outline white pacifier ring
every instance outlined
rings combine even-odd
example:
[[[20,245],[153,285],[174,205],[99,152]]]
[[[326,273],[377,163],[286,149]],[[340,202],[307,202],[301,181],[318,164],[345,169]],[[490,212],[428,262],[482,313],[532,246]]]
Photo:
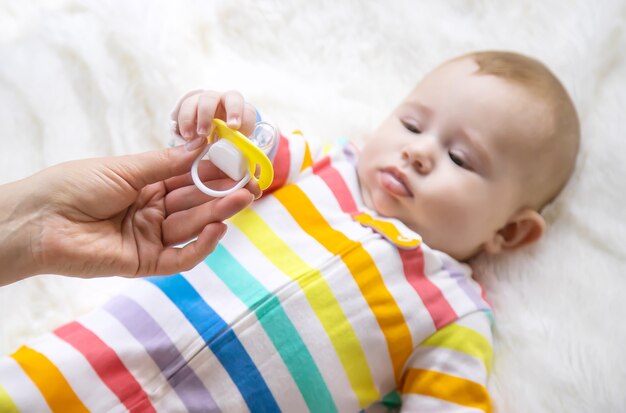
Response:
[[[235,155],[233,156],[233,152],[229,152],[228,149],[219,151],[219,156],[213,156],[209,155],[209,159],[221,170],[227,174],[232,180],[239,180],[234,186],[226,190],[216,190],[208,187],[203,183],[198,174],[198,170],[199,164],[206,154],[210,151],[217,155],[217,150],[213,148],[223,149],[224,146],[229,146],[235,147],[229,142],[220,138],[218,142],[208,145],[194,161],[191,170],[192,179],[197,188],[204,193],[213,197],[224,197],[243,187],[250,181],[251,177],[249,171],[245,171],[244,176],[239,178],[236,174],[231,174],[227,166],[217,165],[217,163],[234,165],[233,164],[242,164],[243,156],[235,149]],[[233,157],[238,156],[239,159]]]
[[[273,166],[263,149],[270,150],[275,139],[276,131],[274,127],[264,122],[257,123],[250,139],[235,130],[228,128],[225,122],[219,119],[213,119],[209,136],[212,142],[195,159],[191,169],[192,180],[199,190],[212,197],[224,197],[243,187],[252,179],[256,180],[261,190],[267,189],[270,185],[274,176]],[[198,174],[199,162],[207,155],[211,162],[233,180],[238,182],[232,187],[226,190],[216,190],[208,187],[203,183]]]

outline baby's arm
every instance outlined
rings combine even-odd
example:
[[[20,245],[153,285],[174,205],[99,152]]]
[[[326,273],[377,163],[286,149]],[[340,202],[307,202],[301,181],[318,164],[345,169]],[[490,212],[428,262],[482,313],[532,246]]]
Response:
[[[473,412],[492,412],[492,406],[486,386],[492,360],[492,338],[489,319],[485,312],[475,312],[443,328],[424,341],[413,353],[404,372],[402,386],[400,390],[402,398],[402,411]]]
[[[304,136],[300,131],[295,131],[290,134],[279,133],[279,138],[275,145],[272,161],[274,168],[275,175],[274,180],[270,187],[264,192],[269,193],[289,183],[294,182],[301,173],[311,167],[323,154],[322,147],[319,141],[314,140]]]

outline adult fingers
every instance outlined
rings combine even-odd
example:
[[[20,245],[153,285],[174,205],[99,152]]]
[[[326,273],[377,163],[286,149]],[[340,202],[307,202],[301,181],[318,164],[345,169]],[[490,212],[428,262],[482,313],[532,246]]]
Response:
[[[215,198],[205,194],[198,189],[195,185],[191,184],[191,185],[180,187],[168,193],[165,198],[165,204],[166,214],[170,215],[174,213],[192,208],[215,199]],[[236,184],[229,178],[222,178],[203,182],[204,184],[213,189],[221,191],[222,190],[226,190],[234,186]]]
[[[222,179],[227,177],[227,175],[208,160],[203,160],[199,163],[198,170],[198,175],[203,182],[206,181]],[[186,186],[193,185],[193,180],[190,172],[164,180],[164,182],[167,192],[172,191],[178,188]]]
[[[202,192],[191,182],[191,178],[185,177],[185,181],[190,181],[185,185],[180,185],[174,189],[168,190],[164,200],[166,215],[168,216],[174,213],[192,208],[215,199],[215,198]],[[235,184],[229,177],[223,177],[225,178],[202,180],[205,185],[215,190],[222,191],[232,188]],[[262,192],[258,184],[255,180],[251,180],[244,188],[253,195],[255,199],[261,198]]]
[[[165,197],[165,205],[166,215],[170,215],[174,213],[192,208],[215,199],[215,198],[205,194],[195,187],[190,178],[185,186],[181,185],[174,189],[170,190]],[[213,189],[221,191],[231,188],[236,184],[230,178],[225,177],[220,179],[212,179],[204,180],[203,183]],[[247,190],[257,199],[263,194],[256,180],[251,180],[244,188]]]
[[[183,146],[147,152],[139,154],[122,156],[107,158],[103,158],[101,167],[110,171],[122,178],[136,190],[139,190],[149,184],[166,180],[181,175],[185,174],[189,171],[194,160],[202,150],[202,146],[190,151]]]
[[[226,232],[227,226],[223,223],[219,222],[215,222],[209,224],[203,228],[196,240],[186,245],[182,248],[169,247],[162,251],[158,258],[156,268],[153,275],[167,275],[189,270],[199,263],[214,250],[220,240]]]
[[[175,245],[189,240],[196,236],[201,230],[211,222],[220,222],[229,218],[250,204],[254,198],[246,189],[241,189],[228,196],[208,202],[187,210],[177,212],[168,216],[164,221],[162,225],[162,236],[164,245]]]

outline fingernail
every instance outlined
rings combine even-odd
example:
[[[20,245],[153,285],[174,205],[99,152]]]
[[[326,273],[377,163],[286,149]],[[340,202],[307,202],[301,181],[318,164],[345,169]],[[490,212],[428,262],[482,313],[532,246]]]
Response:
[[[232,115],[228,117],[227,122],[227,126],[231,127],[232,128],[236,128],[240,126],[240,120],[238,115]]]
[[[226,235],[227,229],[226,227],[218,237],[218,240],[220,240]]]
[[[206,136],[208,134],[208,130],[207,129],[203,127],[204,128],[198,128],[197,130],[197,134],[199,135]]]
[[[191,130],[186,128],[182,129],[180,129],[180,132],[181,136],[185,138],[189,138],[193,135]]]
[[[206,137],[199,137],[190,141],[185,144],[185,147],[187,151],[193,151],[198,148],[202,146],[206,141]]]

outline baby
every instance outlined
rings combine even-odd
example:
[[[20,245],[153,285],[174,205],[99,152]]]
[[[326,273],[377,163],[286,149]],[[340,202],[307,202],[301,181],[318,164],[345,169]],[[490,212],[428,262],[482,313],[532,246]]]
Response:
[[[105,306],[28,344],[0,362],[0,411],[150,411],[237,412],[241,411],[334,412],[393,410],[426,412],[492,411],[486,385],[492,357],[490,309],[466,262],[478,254],[512,250],[539,240],[546,226],[539,210],[553,199],[571,176],[578,150],[579,130],[577,114],[567,92],[545,66],[532,59],[509,52],[477,52],[448,61],[428,74],[367,140],[361,150],[347,144],[322,157],[316,145],[297,132],[280,136],[271,152],[276,178],[262,198],[230,220],[228,233],[205,262],[182,274],[139,280],[134,288],[111,300]],[[249,134],[258,116],[238,93],[199,92],[185,95],[173,114],[180,133],[192,147],[203,144],[214,116],[227,120],[229,125]]]

